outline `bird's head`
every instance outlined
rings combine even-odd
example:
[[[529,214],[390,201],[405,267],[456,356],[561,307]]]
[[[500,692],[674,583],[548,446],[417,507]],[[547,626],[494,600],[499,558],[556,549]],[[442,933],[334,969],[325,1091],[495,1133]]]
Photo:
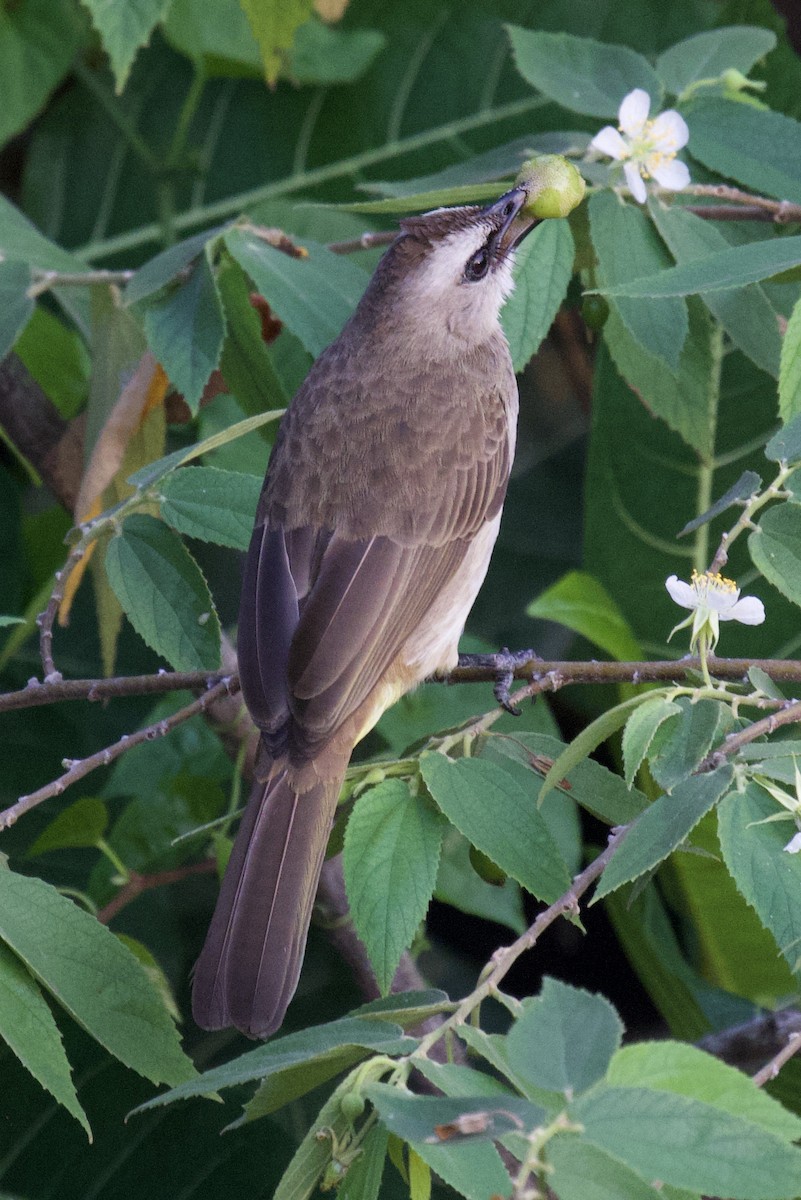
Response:
[[[524,188],[514,188],[488,207],[471,206],[439,209],[401,221],[402,234],[391,247],[375,280],[406,332],[423,338],[420,352],[431,354],[460,354],[469,346],[479,346],[498,331],[500,309],[513,288],[512,269],[515,249],[537,221],[523,212],[528,194]]]

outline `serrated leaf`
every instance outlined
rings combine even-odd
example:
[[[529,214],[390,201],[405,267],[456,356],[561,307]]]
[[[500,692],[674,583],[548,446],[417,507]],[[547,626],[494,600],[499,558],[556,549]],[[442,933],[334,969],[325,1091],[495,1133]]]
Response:
[[[769,674],[759,667],[755,666],[750,666],[747,673],[748,678],[754,688],[766,696],[783,702],[787,699],[779,686],[773,681]]]
[[[83,797],[69,806],[56,816],[37,838],[28,851],[30,857],[49,851],[67,848],[88,847],[95,847],[103,836],[108,824],[108,815],[106,806],[101,799],[94,797]]]
[[[77,20],[69,4],[61,0],[23,0],[15,5],[5,5],[0,8],[0,78],[3,82],[3,102],[0,108],[0,146],[28,125],[44,105],[49,95],[68,71],[73,58],[83,38],[82,23]]]
[[[411,1052],[418,1042],[412,1038],[405,1038],[399,1025],[388,1021],[355,1017],[347,1017],[323,1025],[311,1026],[296,1033],[277,1038],[154,1097],[132,1111],[138,1113],[178,1101],[211,1094],[254,1081],[266,1081],[274,1077],[301,1078],[295,1074],[307,1070],[311,1072],[326,1066],[328,1075],[316,1074],[310,1086],[314,1086],[374,1052],[397,1053]]]
[[[749,535],[748,546],[754,564],[764,577],[789,599],[801,606],[801,505],[787,502],[769,508],[762,516],[756,529]]]
[[[710,405],[715,402],[708,384],[712,367],[712,321],[701,302],[692,297],[688,302],[689,328],[677,374],[673,374],[664,363],[644,350],[629,333],[616,310],[611,308],[604,329],[603,337],[618,371],[649,411],[663,420],[673,430],[679,433],[688,445],[705,457],[712,454],[714,425],[710,418]]]
[[[569,885],[569,876],[566,867],[537,807],[534,788],[529,796],[510,775],[494,764],[481,759],[465,758],[453,761],[438,753],[428,752],[420,758],[421,774],[433,798],[445,815],[467,839],[509,875],[538,898],[550,903],[564,893]]]
[[[801,414],[801,301],[797,301],[788,321],[782,342],[779,376],[779,409],[781,418],[784,423]]]
[[[698,1048],[675,1041],[639,1042],[618,1050],[612,1059],[607,1075],[608,1082],[615,1086],[632,1086],[673,1092],[695,1098],[733,1115],[743,1117],[778,1137],[791,1141],[801,1137],[801,1118],[786,1109],[766,1092],[757,1086],[749,1076]]]
[[[345,837],[343,865],[351,917],[360,938],[366,948],[381,991],[387,991],[404,950],[408,948],[427,910],[435,886],[444,826],[441,816],[421,798],[411,795],[405,782],[389,778],[359,798],[348,821]]]
[[[550,1187],[559,1200],[624,1200],[665,1200],[665,1191],[660,1184],[659,1190],[652,1188],[633,1170],[599,1148],[574,1136],[557,1136],[548,1144],[547,1159],[550,1168],[548,1178]]]
[[[702,300],[723,326],[733,342],[759,367],[775,377],[778,373],[781,342],[777,315],[763,289],[756,284],[730,291],[705,293]],[[657,228],[669,247],[678,264],[690,263],[729,248],[729,244],[714,224],[678,207],[664,208],[661,204],[651,203],[650,211]]]
[[[514,370],[520,372],[537,351],[551,326],[565,296],[572,273],[575,250],[569,224],[561,220],[545,220],[534,229],[517,251],[514,270],[515,290],[501,312],[501,322],[509,344]]]
[[[677,785],[671,793],[660,796],[637,820],[603,872],[594,899],[599,899],[623,884],[631,881],[655,867],[679,846],[701,819],[716,803],[732,783],[732,770],[728,765],[710,773],[692,776]]]
[[[165,292],[144,302],[143,325],[149,347],[176,388],[183,396],[192,411],[196,412],[201,396],[212,372],[219,364],[225,333],[224,315],[213,272],[205,255],[197,259],[191,267],[187,278]]]
[[[266,79],[269,84],[274,85],[292,45],[297,30],[312,14],[313,5],[312,0],[239,0],[260,50]]]
[[[772,461],[780,463],[793,463],[801,459],[801,415],[794,417],[770,438],[765,447],[765,457]]]
[[[655,65],[656,71],[669,93],[678,95],[696,81],[718,78],[726,69],[733,68],[746,75],[758,60],[776,46],[776,36],[769,30],[758,26],[732,25],[703,32],[687,38],[670,47],[658,56]]]
[[[506,926],[519,935],[527,928],[524,914],[521,887],[516,881],[507,877],[502,884],[488,882],[479,875],[471,863],[469,842],[455,829],[450,828],[445,835],[434,894],[436,899],[455,908],[460,912],[479,917]]]
[[[580,763],[587,759],[592,752],[611,735],[624,726],[630,713],[647,700],[647,693],[626,700],[603,713],[589,725],[559,754],[550,767],[543,781],[540,799],[549,791],[559,783],[561,779]]]
[[[531,617],[558,622],[589,640],[612,657],[620,661],[641,659],[642,653],[640,645],[619,607],[606,590],[595,578],[586,572],[570,571],[527,606],[526,613]]]
[[[641,88],[649,93],[656,107],[660,104],[662,96],[661,83],[647,60],[628,47],[607,44],[565,33],[551,33],[507,25],[517,69],[528,83],[567,109],[584,114],[603,117],[616,117],[621,101],[633,88]]]
[[[81,0],[91,15],[92,20],[110,60],[118,93],[122,91],[128,78],[137,51],[148,42],[155,27],[164,17],[169,6],[169,0],[125,0],[124,4],[113,0]]]
[[[592,239],[598,260],[599,279],[603,290],[634,277],[648,276],[670,265],[670,258],[655,232],[652,223],[639,207],[624,203],[612,192],[604,191],[591,195],[588,206]],[[622,297],[614,304],[627,330],[639,345],[675,373],[678,369],[689,326],[686,302],[680,297],[673,297],[666,300],[634,301]]]
[[[273,247],[254,233],[244,229],[234,229],[225,235],[225,243],[230,253],[252,280],[278,317],[314,357],[318,355],[339,333],[355,307],[367,283],[367,274],[352,262],[310,241],[304,241],[305,255],[293,257]]]
[[[33,314],[35,306],[34,301],[26,294],[31,282],[31,269],[26,263],[9,259],[1,259],[0,264],[0,359],[5,358]]]
[[[98,921],[41,880],[0,869],[0,937],[26,965],[32,974],[90,1035],[119,1060],[153,1082],[175,1084],[191,1078],[196,1074],[189,1059],[182,1054],[174,1025],[146,975],[131,953]]]
[[[682,719],[667,726],[663,725],[654,735],[649,762],[651,773],[659,784],[668,792],[689,777],[714,744],[720,742],[733,726],[733,718],[729,706],[716,701],[702,700],[694,704],[685,696],[676,701],[683,713]]]
[[[164,523],[146,515],[136,514],[126,520],[120,532],[108,542],[105,561],[109,581],[131,623],[146,643],[178,670],[214,670],[220,666],[220,630],[219,621],[207,585],[194,560],[180,540]]]
[[[689,534],[712,520],[740,500],[748,499],[761,488],[762,481],[760,476],[754,471],[746,470],[730,488],[704,512],[686,524],[679,533],[679,537]]]
[[[738,1200],[786,1200],[795,1193],[801,1173],[801,1152],[752,1122],[724,1113],[696,1099],[640,1087],[607,1087],[582,1097],[571,1109],[571,1116],[584,1126],[583,1139],[607,1151],[645,1177],[656,1179],[677,1187]]]
[[[664,297],[703,294],[742,287],[768,278],[801,263],[801,235],[752,242],[719,250],[699,259],[672,267],[644,278],[633,279],[603,291],[609,297]]]
[[[289,55],[288,75],[297,83],[327,85],[341,83],[352,83],[363,75],[387,43],[387,39],[378,30],[333,28],[314,17],[297,28]]]
[[[138,268],[125,286],[123,296],[125,304],[132,305],[150,297],[171,283],[175,282],[180,274],[189,268],[191,264],[203,254],[208,244],[225,231],[226,226],[220,226],[192,236],[165,249]]]
[[[199,457],[250,433],[265,425],[279,420],[283,414],[283,410],[276,410],[249,417],[207,437],[191,446],[173,452],[137,471],[127,481],[137,488],[142,489],[152,485],[176,469]]]
[[[341,1109],[341,1099],[353,1089],[358,1068],[354,1068],[337,1087],[320,1110],[293,1157],[274,1194],[273,1200],[308,1200],[331,1160],[333,1139],[341,1140],[351,1129],[350,1122]]]
[[[626,782],[631,785],[643,761],[646,757],[654,736],[661,725],[682,711],[678,704],[661,696],[644,704],[635,710],[629,718],[624,729],[622,743]]]
[[[255,476],[209,467],[196,467],[186,470],[175,471],[164,480],[161,489],[161,515],[164,520],[179,532],[191,537],[236,549],[247,549],[253,528],[256,509],[263,481]]]
[[[801,971],[801,858],[784,850],[791,824],[762,821],[778,812],[778,806],[765,790],[750,782],[742,793],[733,793],[722,802],[718,810],[718,830],[721,848],[726,864],[741,894],[754,909],[765,927],[769,930],[794,973]]]
[[[248,414],[260,413],[264,410],[286,405],[291,398],[293,389],[281,375],[274,364],[273,357],[264,339],[261,317],[251,302],[249,282],[243,270],[228,254],[223,254],[217,270],[217,281],[226,321],[226,335],[221,358],[220,369],[226,384]]]
[[[605,1074],[609,1061],[621,1042],[624,1027],[614,1008],[604,997],[570,986],[552,978],[545,978],[539,998],[526,1002],[524,1013],[512,1026],[507,1037],[508,1056],[515,1070],[538,1088],[562,1093],[569,1099],[585,1091]]]
[[[396,1022],[403,1028],[421,1023],[430,1017],[453,1009],[455,1005],[444,991],[432,988],[422,991],[400,992],[368,1002],[353,1011],[352,1016]]]
[[[49,1008],[32,976],[15,955],[0,941],[0,1035],[24,1066],[50,1094],[78,1120],[91,1140],[91,1130],[85,1113],[79,1102],[59,1031]]]
[[[801,202],[801,176],[797,167],[801,156],[801,124],[792,118],[766,108],[732,102],[721,98],[707,98],[693,102],[686,112],[691,134],[690,150],[693,157],[710,169],[757,192],[796,202]]]
[[[440,1092],[446,1096],[456,1098],[485,1096],[489,1098],[510,1095],[508,1087],[494,1076],[459,1063],[439,1063],[421,1057],[415,1068]]]
[[[360,1147],[361,1152],[356,1160],[350,1165],[344,1178],[337,1188],[337,1200],[379,1200],[384,1164],[387,1156],[388,1136],[387,1131],[382,1127],[377,1125],[368,1131]]]
[[[509,1195],[511,1180],[494,1145],[475,1137],[459,1138],[440,1144],[431,1143],[435,1125],[446,1125],[467,1112],[488,1113],[486,1138],[496,1137],[516,1126],[515,1117],[533,1130],[545,1115],[543,1109],[510,1094],[502,1100],[507,1116],[499,1111],[500,1104],[488,1108],[488,1097],[455,1099],[414,1096],[389,1085],[373,1084],[364,1090],[377,1110],[381,1121],[391,1132],[411,1143],[418,1154],[443,1180],[468,1200],[490,1200],[493,1195]]]

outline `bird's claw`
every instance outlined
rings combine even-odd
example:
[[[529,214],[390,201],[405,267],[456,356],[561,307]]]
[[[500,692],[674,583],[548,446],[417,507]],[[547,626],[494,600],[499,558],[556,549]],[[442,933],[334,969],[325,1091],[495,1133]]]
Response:
[[[500,653],[490,654],[462,655],[459,659],[459,666],[478,667],[494,670],[495,674],[493,692],[496,700],[505,711],[515,716],[520,716],[522,711],[513,701],[510,695],[510,689],[515,677],[515,672],[521,665],[539,657],[531,649],[512,653],[507,648],[503,648]]]

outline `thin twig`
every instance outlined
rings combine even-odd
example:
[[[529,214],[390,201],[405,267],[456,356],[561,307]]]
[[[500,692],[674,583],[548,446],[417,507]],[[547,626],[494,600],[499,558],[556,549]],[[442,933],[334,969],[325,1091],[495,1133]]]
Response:
[[[62,272],[51,270],[35,269],[31,272],[33,281],[26,293],[28,297],[34,299],[55,287],[64,286],[125,285],[134,275],[134,270],[95,270],[80,272]]]
[[[779,223],[787,223],[801,221],[801,205],[785,200],[777,200],[745,192],[741,189],[722,184],[694,184],[683,189],[683,195],[706,196],[750,207],[759,208],[773,215],[773,219]]]
[[[199,862],[185,865],[181,867],[145,875],[132,872],[126,882],[110,902],[98,911],[97,920],[104,924],[109,924],[114,917],[144,892],[175,883],[193,875],[213,873],[218,867],[214,859],[204,859]]]
[[[236,677],[230,676],[223,679],[190,704],[164,719],[128,735],[124,735],[115,743],[82,760],[63,760],[68,769],[64,774],[36,791],[20,798],[11,806],[0,813],[0,830],[7,829],[15,823],[19,817],[46,800],[61,794],[72,784],[83,778],[97,768],[108,765],[135,746],[165,735],[178,725],[206,709],[219,698],[238,690],[239,682]]]
[[[436,1041],[450,1029],[455,1029],[464,1023],[483,1000],[491,995],[520,956],[534,946],[544,931],[561,916],[578,913],[580,900],[601,874],[632,826],[626,825],[617,828],[610,833],[607,847],[587,868],[575,877],[571,885],[559,899],[538,915],[532,925],[513,943],[495,951],[476,988],[461,1002],[456,1010],[435,1030],[423,1039],[413,1056],[425,1056]]]
[[[385,231],[366,231],[358,238],[328,243],[327,248],[331,251],[338,254],[348,254],[368,249],[389,245],[398,235],[398,231],[396,229]]]
[[[782,1068],[801,1048],[801,1032],[795,1032],[790,1034],[784,1047],[760,1070],[752,1076],[754,1083],[759,1087],[776,1078]]]
[[[55,584],[46,608],[37,618],[37,623],[40,629],[40,653],[42,661],[45,684],[60,682],[62,677],[55,667],[52,650],[53,627],[59,607],[61,603],[68,578],[86,552],[86,548],[82,540],[71,549],[63,566],[55,575]]]
[[[708,772],[714,770],[739,751],[741,747],[750,743],[762,736],[771,734],[780,727],[801,721],[801,702],[795,701],[779,712],[770,715],[755,722],[746,729],[738,733],[730,735],[703,760],[696,769],[697,774]]]
[[[156,695],[182,690],[196,691],[210,688],[223,679],[232,675],[232,671],[206,672],[201,671],[185,672],[170,672],[163,670],[155,674],[114,677],[96,679],[60,680],[49,683],[43,683],[34,677],[29,680],[25,688],[0,695],[0,712],[22,709],[71,700],[105,701],[109,699],[139,695]]]
[[[754,205],[747,206],[727,205],[687,205],[682,207],[682,211],[689,212],[707,220],[732,221],[741,221],[745,220],[770,223],[775,223],[779,219],[775,214],[761,207]]]

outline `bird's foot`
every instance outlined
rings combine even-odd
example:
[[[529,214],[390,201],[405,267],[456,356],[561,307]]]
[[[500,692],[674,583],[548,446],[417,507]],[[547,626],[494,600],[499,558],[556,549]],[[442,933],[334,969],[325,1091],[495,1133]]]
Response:
[[[511,699],[510,690],[517,670],[522,666],[539,658],[533,650],[511,652],[505,647],[497,654],[468,654],[459,656],[458,667],[479,668],[483,670],[491,670],[496,674],[493,690],[496,701],[511,715],[520,716],[522,711]]]

